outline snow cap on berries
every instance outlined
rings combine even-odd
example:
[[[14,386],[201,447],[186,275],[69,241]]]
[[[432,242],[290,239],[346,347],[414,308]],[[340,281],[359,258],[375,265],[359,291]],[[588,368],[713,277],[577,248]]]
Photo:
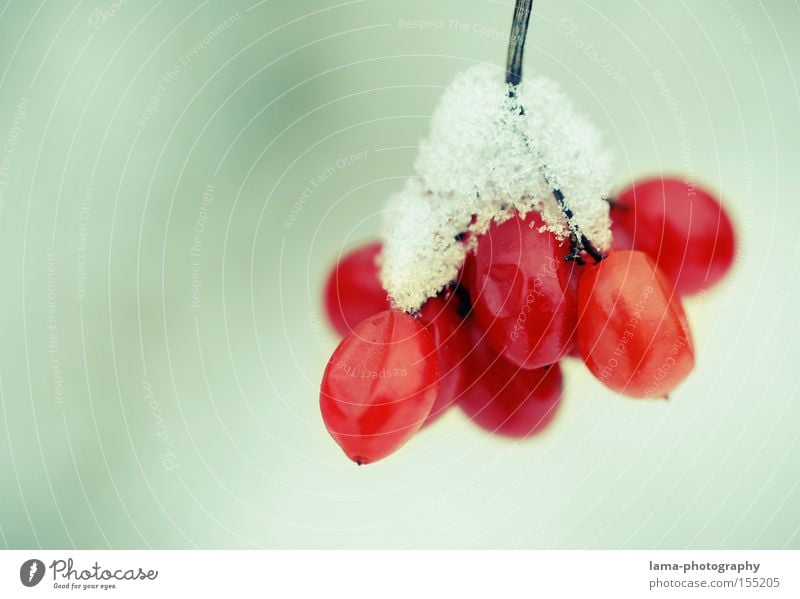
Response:
[[[459,268],[465,258],[465,247],[451,234],[452,230],[466,230],[460,223],[449,222],[447,205],[453,202],[441,201],[424,187],[421,181],[409,178],[403,190],[388,199],[384,216],[384,237],[382,251],[381,280],[396,306],[409,311],[419,308],[427,298],[434,296],[450,281],[457,278]]]
[[[397,308],[414,311],[456,277],[466,251],[457,237],[468,230],[483,234],[492,220],[505,220],[515,208],[523,215],[534,209],[541,212],[546,228],[562,240],[569,238],[570,230],[553,192],[560,189],[566,208],[572,211],[574,224],[600,249],[609,247],[611,239],[608,203],[604,200],[611,188],[611,161],[596,129],[574,106],[555,82],[543,77],[529,78],[513,89],[503,81],[503,70],[479,64],[459,74],[445,91],[433,116],[430,136],[422,145],[415,166],[420,179],[409,181],[404,190],[390,200],[386,213],[381,273],[382,282]]]

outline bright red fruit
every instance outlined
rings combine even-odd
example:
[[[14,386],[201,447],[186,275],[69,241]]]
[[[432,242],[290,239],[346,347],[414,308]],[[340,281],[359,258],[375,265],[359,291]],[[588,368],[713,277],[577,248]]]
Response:
[[[392,453],[405,443],[422,425],[427,417],[438,393],[439,363],[434,340],[420,322],[402,311],[388,310],[379,313],[358,324],[334,351],[323,376],[320,393],[320,407],[326,428],[348,457],[360,465],[376,461]]]
[[[429,424],[442,415],[447,408],[459,398],[467,382],[467,359],[471,346],[466,324],[459,315],[460,301],[457,295],[453,293],[448,296],[429,298],[422,308],[419,315],[420,320],[431,334],[436,344],[440,367],[440,385],[436,400],[425,423]]]
[[[327,278],[324,292],[326,313],[331,324],[340,335],[345,336],[358,324],[365,319],[379,312],[390,308],[388,297],[379,280],[379,269],[375,261],[382,247],[378,241],[347,252],[332,269]]]
[[[474,317],[479,327],[485,331],[487,343],[511,362],[528,369],[538,368],[555,363],[569,351],[577,317],[576,294],[569,286],[570,272],[574,265],[563,260],[567,251],[550,232],[538,232],[543,223],[538,213],[531,213],[524,219],[516,216],[500,224],[492,223],[486,234],[481,237],[478,249],[470,266],[471,280],[466,282],[472,300]]]
[[[679,299],[670,284],[647,255],[638,251],[613,251],[598,265],[585,267],[579,286],[579,312],[578,337],[581,356],[593,375],[611,389],[635,397],[665,397],[690,373],[694,365],[694,351],[690,329]]]
[[[637,182],[622,192],[612,205],[611,212],[616,248],[641,250],[648,254],[681,294],[691,294],[710,287],[724,275],[732,265],[735,254],[735,234],[730,218],[717,199],[709,191],[673,178],[654,178]]]
[[[528,437],[541,431],[553,418],[559,405],[562,392],[562,379],[560,367],[557,363],[547,368],[533,369],[523,369],[509,362],[494,352],[474,335],[476,344],[470,359],[472,384],[464,393],[458,404],[471,419],[487,431],[506,436],[520,438]]]

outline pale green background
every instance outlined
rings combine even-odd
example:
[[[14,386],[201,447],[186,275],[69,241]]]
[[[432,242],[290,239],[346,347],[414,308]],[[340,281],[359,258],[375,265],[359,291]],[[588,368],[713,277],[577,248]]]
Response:
[[[0,159],[10,161],[0,176],[1,359],[0,462],[0,544],[12,547],[725,547],[800,548],[800,423],[798,322],[800,182],[800,8],[791,1],[536,1],[525,71],[552,75],[594,117],[618,156],[618,182],[657,170],[694,171],[699,180],[720,191],[737,222],[742,249],[733,274],[714,291],[689,303],[699,357],[696,372],[668,403],[625,400],[603,390],[577,363],[566,366],[567,396],[555,424],[538,439],[517,443],[485,435],[455,411],[385,462],[360,469],[348,463],[322,427],[317,405],[318,382],[334,339],[321,319],[319,301],[322,275],[342,247],[375,235],[383,201],[412,171],[413,158],[443,84],[474,61],[502,65],[512,0],[438,1],[216,1],[203,3],[129,0],[111,14],[113,3],[9,0],[0,9]],[[192,307],[192,249],[205,187],[214,185],[196,268],[201,285],[198,307]],[[685,127],[677,125],[652,75],[658,69]],[[282,226],[307,186],[313,187],[290,230]],[[166,440],[157,431],[169,434],[178,467],[163,467]],[[441,20],[436,30],[409,30],[406,20]],[[621,71],[629,82],[624,86],[598,67],[597,59]],[[162,80],[194,47],[196,53],[167,84]],[[87,275],[85,298],[75,298],[81,262]],[[56,363],[63,379],[63,398],[55,386]],[[337,161],[361,153],[352,165],[337,167]],[[579,27],[565,37],[563,17]],[[156,111],[143,118],[155,94]]]

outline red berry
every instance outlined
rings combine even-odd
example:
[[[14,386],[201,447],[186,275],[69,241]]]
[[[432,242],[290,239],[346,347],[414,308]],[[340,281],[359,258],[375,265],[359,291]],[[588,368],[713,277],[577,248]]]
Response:
[[[570,271],[574,266],[564,260],[565,250],[551,233],[537,231],[542,225],[541,217],[536,213],[531,213],[524,219],[517,216],[500,224],[492,223],[486,234],[481,237],[478,249],[470,266],[472,281],[468,283],[475,321],[486,333],[486,340],[493,348],[514,364],[531,369],[555,363],[568,352],[576,324],[576,296],[569,286]]]
[[[467,382],[467,371],[466,359],[471,346],[466,324],[459,315],[460,300],[454,292],[448,296],[432,298],[426,301],[419,314],[420,320],[431,334],[436,344],[440,367],[439,392],[425,424],[429,424],[442,415],[447,408],[459,398]]]
[[[331,324],[340,335],[344,336],[350,333],[356,325],[365,319],[379,312],[390,308],[388,297],[379,280],[379,269],[376,263],[376,259],[381,250],[381,243],[374,242],[348,252],[332,269],[327,278],[324,292],[326,313]]]
[[[670,284],[647,255],[638,251],[612,251],[599,265],[586,267],[579,284],[579,312],[578,337],[581,356],[593,375],[610,388],[624,394],[636,397],[665,397],[687,376],[694,366],[694,352],[690,329],[679,299]]]
[[[459,406],[472,420],[487,431],[506,436],[520,438],[528,437],[542,431],[553,418],[559,405],[562,391],[562,378],[558,363],[546,368],[534,369],[523,369],[505,360],[476,338],[476,346],[470,360],[472,382],[459,401]]]
[[[622,192],[612,205],[611,213],[614,224],[615,248],[634,249],[646,252],[681,294],[690,294],[708,288],[724,276],[733,263],[735,252],[735,234],[730,218],[717,199],[708,191],[675,178],[654,178],[637,182]]]
[[[401,311],[387,309],[358,324],[349,336],[344,338],[334,352],[323,375],[320,394],[320,407],[327,430],[349,458],[359,464],[374,462],[396,451],[420,428],[430,412],[438,391],[439,363],[433,338],[418,320]]]

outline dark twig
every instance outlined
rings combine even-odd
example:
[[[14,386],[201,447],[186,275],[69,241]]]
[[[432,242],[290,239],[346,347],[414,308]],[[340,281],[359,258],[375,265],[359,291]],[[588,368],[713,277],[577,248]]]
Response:
[[[517,0],[510,35],[508,47],[506,78],[507,83],[515,86],[519,84],[522,78],[522,68],[524,48],[531,12],[532,4],[532,0]]]
[[[567,220],[570,231],[570,250],[565,260],[575,262],[580,265],[586,264],[581,255],[581,248],[579,242],[579,231],[577,226],[574,221],[574,217],[573,213],[566,203],[563,193],[558,189],[554,189],[553,193],[558,203],[560,208]]]
[[[510,96],[516,96],[515,89],[521,82],[524,47],[532,9],[532,0],[516,0],[514,16],[509,39],[507,59],[506,82],[512,86],[509,91]],[[583,250],[597,263],[605,257],[582,232],[575,221],[573,213],[569,208],[562,192],[558,189],[554,189],[553,193],[558,202],[560,208],[567,220],[570,233],[570,250],[565,259],[581,265],[585,263],[581,255]],[[524,114],[524,108],[520,106],[520,114]]]

